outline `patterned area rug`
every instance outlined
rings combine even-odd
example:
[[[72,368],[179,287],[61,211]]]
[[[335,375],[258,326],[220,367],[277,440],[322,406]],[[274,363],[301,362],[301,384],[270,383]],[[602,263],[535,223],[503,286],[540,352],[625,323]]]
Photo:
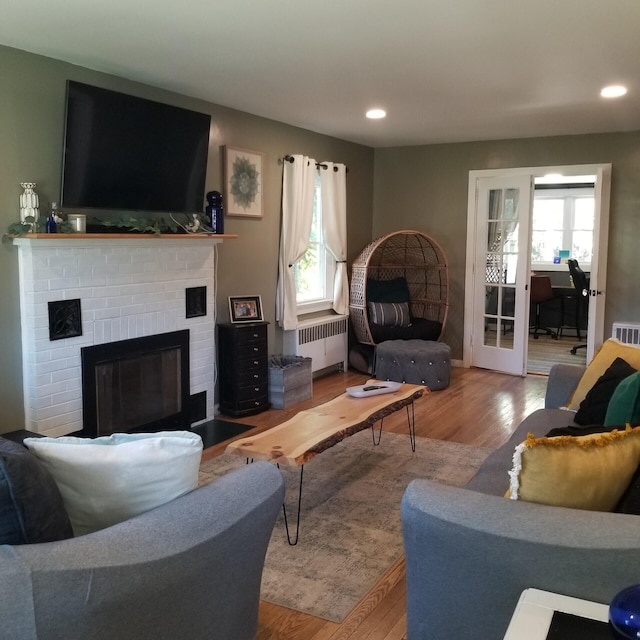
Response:
[[[336,622],[341,622],[403,552],[400,518],[400,499],[411,479],[422,477],[457,486],[467,483],[491,449],[418,437],[415,454],[411,452],[408,436],[384,433],[379,446],[373,447],[370,429],[346,439],[305,464],[299,543],[295,546],[288,545],[282,514],[278,518],[267,554],[263,578],[261,598],[269,602]],[[202,463],[201,483],[207,482],[245,463],[243,458],[226,454]],[[287,510],[290,523],[295,517],[299,469],[283,469],[287,484]]]

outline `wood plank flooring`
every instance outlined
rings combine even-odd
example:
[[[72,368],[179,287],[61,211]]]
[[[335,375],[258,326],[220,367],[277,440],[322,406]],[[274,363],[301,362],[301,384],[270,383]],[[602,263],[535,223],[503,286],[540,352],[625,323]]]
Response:
[[[575,336],[564,335],[558,340],[546,335],[541,335],[536,339],[529,333],[528,346],[528,354],[527,371],[530,373],[548,373],[552,365],[556,363],[582,365],[586,365],[586,348],[581,348],[577,350],[575,354],[571,354],[571,349],[579,344],[584,344],[586,340],[585,336],[580,342]]]
[[[449,388],[429,394],[415,403],[416,434],[420,436],[496,448],[505,442],[522,419],[543,405],[547,378],[541,375],[530,375],[523,378],[477,369],[453,368]],[[260,608],[258,640],[403,640],[406,634],[405,579],[405,565],[402,559],[393,565],[345,620],[340,625],[264,602]],[[368,376],[350,371],[328,375],[313,382],[313,398],[283,410],[272,410],[237,421],[255,425],[254,433],[279,424],[302,410],[327,401],[344,391],[345,387],[364,383]],[[384,420],[384,430],[399,433],[406,433],[406,417],[403,412],[398,412]],[[206,450],[203,457],[207,459],[224,452],[226,442]]]

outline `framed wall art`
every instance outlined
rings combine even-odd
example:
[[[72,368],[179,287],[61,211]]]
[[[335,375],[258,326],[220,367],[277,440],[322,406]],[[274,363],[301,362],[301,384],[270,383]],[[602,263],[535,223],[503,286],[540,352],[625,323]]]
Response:
[[[263,156],[261,152],[225,146],[225,203],[226,215],[261,218],[263,214]]]
[[[253,295],[251,296],[229,296],[229,302],[230,318],[232,323],[251,322],[259,322],[263,321],[263,317],[261,299],[260,295]]]

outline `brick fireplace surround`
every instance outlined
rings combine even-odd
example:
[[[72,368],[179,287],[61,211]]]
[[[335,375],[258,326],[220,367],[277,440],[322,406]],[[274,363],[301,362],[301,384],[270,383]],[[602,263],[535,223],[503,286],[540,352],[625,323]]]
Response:
[[[215,251],[222,237],[200,236],[161,236],[133,235],[126,238],[102,235],[70,236],[34,236],[13,239],[18,248],[19,264],[25,418],[25,429],[49,436],[65,435],[82,429],[81,347],[184,329],[190,329],[190,394],[206,391],[206,421],[214,418],[215,334]],[[80,299],[82,335],[50,341],[48,302]],[[186,288],[206,287],[206,315],[187,318],[185,308]]]

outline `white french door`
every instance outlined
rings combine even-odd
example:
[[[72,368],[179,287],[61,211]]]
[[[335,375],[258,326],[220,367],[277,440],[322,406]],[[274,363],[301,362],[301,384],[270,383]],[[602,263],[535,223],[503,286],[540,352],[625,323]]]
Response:
[[[483,178],[477,180],[476,205],[475,259],[472,270],[475,276],[473,327],[472,365],[518,375],[526,374],[526,340],[528,325],[527,288],[529,269],[529,230],[532,199],[532,177],[527,175],[504,178]]]
[[[611,164],[599,164],[471,171],[469,179],[465,292],[463,365],[480,367],[517,375],[526,375],[528,338],[530,254],[531,235],[530,227],[534,178],[552,173],[566,176],[595,175],[595,205],[593,247],[590,276],[587,363],[592,357],[595,350],[603,341]]]

